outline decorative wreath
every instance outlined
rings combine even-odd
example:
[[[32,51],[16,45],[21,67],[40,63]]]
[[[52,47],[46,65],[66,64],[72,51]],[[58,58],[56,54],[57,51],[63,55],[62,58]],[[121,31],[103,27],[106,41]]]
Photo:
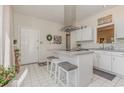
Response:
[[[50,41],[52,40],[52,35],[48,34],[50,35],[47,35],[47,40]]]

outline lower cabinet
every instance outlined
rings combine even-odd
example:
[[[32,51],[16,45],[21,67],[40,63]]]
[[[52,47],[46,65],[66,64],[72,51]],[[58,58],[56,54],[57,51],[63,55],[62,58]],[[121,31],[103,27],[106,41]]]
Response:
[[[111,56],[110,55],[102,54],[101,53],[99,60],[99,68],[109,71],[111,71]]]
[[[117,74],[122,75],[124,76],[124,53],[121,53],[117,52],[119,53],[115,52],[108,52],[100,51],[96,51],[94,54],[94,64],[93,62],[94,67],[96,67],[100,69],[102,69],[106,71],[112,72]]]
[[[98,51],[94,53],[94,67],[95,67],[109,71],[111,71],[111,55],[110,54],[106,52],[105,54],[104,51]]]
[[[94,67],[99,67],[99,59],[100,55],[98,53],[94,53],[94,57],[93,64]]]
[[[124,56],[113,56],[112,59],[113,60],[112,63],[112,72],[122,75],[124,75]]]

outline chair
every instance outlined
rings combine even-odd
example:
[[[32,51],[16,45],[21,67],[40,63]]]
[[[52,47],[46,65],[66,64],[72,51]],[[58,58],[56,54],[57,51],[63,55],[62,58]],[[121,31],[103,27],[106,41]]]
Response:
[[[65,86],[70,86],[70,82],[71,84],[70,80],[71,80],[73,81],[71,76],[71,79],[70,79],[70,75],[72,75],[71,71],[72,72],[75,72],[74,75],[74,80],[75,78],[74,82],[74,86],[77,86],[77,77],[76,73],[77,73],[77,69],[78,67],[77,66],[72,64],[68,62],[61,62],[63,63],[59,63],[58,66],[58,82]],[[63,74],[62,73],[62,72],[66,74],[65,75]]]
[[[59,58],[54,56],[51,56],[47,57],[47,69],[48,73],[50,70],[50,66],[52,59],[59,59]]]
[[[55,82],[57,83],[58,77],[58,63],[64,62],[62,60],[58,59],[52,59],[51,63],[50,76],[50,77],[54,77]]]

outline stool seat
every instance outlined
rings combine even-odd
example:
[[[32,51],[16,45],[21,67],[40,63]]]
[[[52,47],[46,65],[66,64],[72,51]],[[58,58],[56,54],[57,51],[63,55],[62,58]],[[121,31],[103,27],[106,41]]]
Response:
[[[59,58],[54,56],[50,56],[46,58],[50,60],[55,59],[59,59]]]
[[[68,62],[64,62],[57,64],[62,68],[67,71],[69,71],[77,69],[77,66],[72,64]]]
[[[54,79],[57,84],[58,78],[58,65],[60,62],[64,62],[62,60],[58,59],[52,59],[51,62],[50,75],[50,77],[54,76]]]
[[[47,70],[49,73],[50,69],[50,64],[53,59],[59,59],[59,58],[54,56],[51,56],[47,57]]]

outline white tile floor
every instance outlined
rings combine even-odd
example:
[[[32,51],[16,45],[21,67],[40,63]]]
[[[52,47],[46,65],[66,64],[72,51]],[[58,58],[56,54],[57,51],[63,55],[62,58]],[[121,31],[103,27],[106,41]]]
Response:
[[[21,66],[21,70],[25,69],[23,68],[28,68],[29,70],[28,74],[21,86],[22,87],[61,87],[61,85],[55,83],[54,80],[50,79],[49,76],[49,75],[46,70],[46,66],[38,66],[38,64],[33,64],[29,65]],[[124,79],[118,78],[120,77],[116,77],[111,81],[110,81],[99,76],[94,74],[92,81],[89,85],[89,87],[119,87],[124,86]]]

